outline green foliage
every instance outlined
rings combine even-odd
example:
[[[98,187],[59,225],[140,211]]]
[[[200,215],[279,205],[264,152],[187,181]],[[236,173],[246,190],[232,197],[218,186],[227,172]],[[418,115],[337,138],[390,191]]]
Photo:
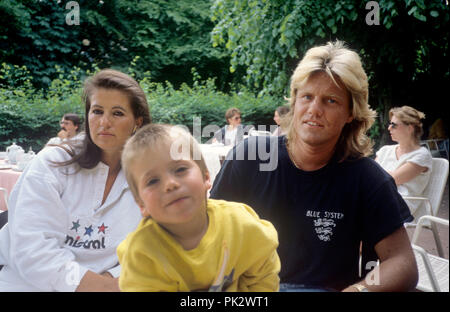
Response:
[[[157,81],[169,80],[177,86],[191,78],[188,70],[195,65],[204,76],[218,77],[216,83],[222,88],[227,88],[231,76],[226,69],[227,57],[222,49],[212,48],[209,35],[213,25],[210,19],[210,0],[204,0],[110,0],[104,1],[76,0],[80,8],[80,25],[68,25],[65,18],[71,11],[64,6],[70,1],[42,0],[38,1],[20,0],[0,0],[0,17],[4,22],[0,27],[0,62],[25,65],[32,74],[32,83],[39,88],[47,88],[52,80],[58,76],[55,65],[59,65],[65,72],[76,66],[85,70],[90,69],[92,63],[98,64],[100,68],[113,67],[120,70],[126,70],[129,63],[137,56],[135,72],[138,77],[147,71],[151,71],[153,79]]]
[[[26,67],[10,66],[6,64],[2,64],[0,71],[0,78],[11,83],[11,85],[0,85],[0,101],[2,104],[0,107],[0,149],[3,150],[13,142],[13,141],[26,148],[32,147],[34,151],[39,151],[47,142],[49,138],[55,136],[59,129],[59,122],[63,113],[72,112],[82,115],[84,110],[81,104],[81,82],[79,78],[81,75],[80,69],[76,68],[69,72],[64,72],[60,67],[56,67],[54,71],[58,73],[58,78],[52,80],[49,89],[45,92],[41,90],[34,89],[30,82],[31,78],[30,74]]]
[[[364,66],[370,78],[370,101],[377,109],[379,104],[383,105],[380,110],[381,115],[392,106],[411,105],[421,109],[424,104],[419,98],[425,96],[419,92],[428,87],[434,89],[433,94],[438,94],[449,82],[450,72],[448,58],[449,27],[450,11],[445,1],[437,0],[377,0],[380,8],[380,26],[366,24],[366,16],[369,12],[365,7],[367,1],[351,0],[323,0],[319,1],[305,0],[251,0],[245,1],[217,0],[212,7],[215,26],[211,34],[214,46],[224,46],[230,53],[230,72],[242,67],[246,72],[244,80],[247,87],[258,92],[282,95],[287,94],[290,75],[308,48],[338,39],[346,42],[361,55]],[[424,97],[427,102],[438,103],[441,99]]]
[[[152,116],[155,122],[183,125],[189,128],[192,133],[193,129],[193,117],[201,118],[201,125],[202,129],[208,125],[217,125],[219,128],[226,124],[225,116],[225,112],[228,108],[235,107],[240,109],[242,113],[242,123],[248,125],[265,125],[269,130],[269,126],[274,123],[272,119],[274,111],[277,107],[284,104],[283,98],[277,98],[267,95],[258,97],[242,86],[239,91],[231,91],[228,95],[218,90],[213,79],[201,80],[194,68],[193,73],[194,85],[191,87],[186,84],[182,84],[179,89],[175,89],[169,82],[163,83],[141,83],[147,94]],[[201,140],[205,141],[211,137],[207,136]]]
[[[0,150],[3,150],[14,141],[27,149],[31,146],[34,151],[39,151],[47,142],[49,138],[55,136],[59,129],[59,122],[62,115],[68,112],[74,112],[84,116],[84,108],[81,102],[82,78],[93,73],[84,72],[78,68],[68,71],[63,71],[60,67],[54,68],[59,77],[51,81],[49,89],[45,91],[34,89],[29,82],[29,73],[25,67],[11,66],[3,64],[0,74],[5,80],[10,81],[14,87],[0,84]],[[168,123],[187,126],[192,132],[194,116],[201,118],[201,128],[212,124],[222,127],[225,123],[224,112],[231,107],[237,107],[242,110],[243,123],[257,125],[269,125],[273,124],[272,118],[275,108],[285,101],[281,98],[275,98],[268,95],[257,97],[243,87],[240,91],[232,91],[229,95],[218,90],[213,79],[202,80],[199,74],[193,68],[192,73],[193,87],[183,83],[180,88],[175,88],[170,82],[160,83],[152,80],[149,72],[143,73],[139,82],[147,96],[152,117],[154,122]],[[135,75],[135,61],[129,67],[129,75]],[[205,141],[210,137],[206,137],[201,139]]]
[[[291,63],[301,58],[305,51],[315,45],[321,44],[336,37],[350,43],[354,48],[365,49],[368,56],[373,59],[373,66],[383,64],[395,72],[402,72],[407,67],[412,67],[413,73],[416,51],[423,51],[431,45],[415,40],[413,48],[408,54],[398,45],[398,41],[411,40],[418,37],[415,31],[420,30],[420,37],[427,38],[426,34],[442,44],[441,51],[448,47],[448,34],[449,6],[440,1],[407,0],[403,1],[387,0],[379,1],[382,26],[378,28],[368,26],[365,21],[365,17],[368,12],[365,8],[365,2],[355,0],[327,1],[288,0],[284,1],[251,0],[247,1],[217,0],[212,9],[215,26],[211,34],[214,46],[225,46],[231,55],[230,68],[231,73],[240,65],[247,67],[245,81],[250,88],[267,92],[283,93],[288,85],[289,72],[296,65]],[[408,55],[413,55],[412,64],[403,64],[405,59],[409,62]],[[379,44],[381,38],[384,44]],[[430,28],[436,33],[431,33]]]

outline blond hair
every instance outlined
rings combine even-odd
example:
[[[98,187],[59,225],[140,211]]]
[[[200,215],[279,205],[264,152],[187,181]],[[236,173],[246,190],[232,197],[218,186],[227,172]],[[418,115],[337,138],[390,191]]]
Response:
[[[295,142],[296,134],[293,124],[293,118],[295,101],[297,92],[307,81],[310,76],[317,72],[325,72],[339,88],[339,81],[347,90],[351,94],[350,111],[353,118],[351,123],[345,125],[336,146],[336,150],[339,160],[344,160],[350,157],[357,158],[370,155],[372,152],[373,143],[366,134],[367,130],[371,127],[375,119],[376,112],[369,107],[368,100],[369,93],[367,76],[362,66],[360,58],[357,53],[346,48],[343,42],[338,41],[334,42],[328,42],[327,45],[315,47],[308,50],[303,58],[299,63],[291,78],[290,93],[290,98],[287,99],[292,109],[286,117],[289,118],[289,125],[287,131],[287,138],[288,142]]]
[[[412,107],[408,106],[403,106],[401,107],[395,107],[390,109],[389,114],[389,119],[391,120],[393,115],[397,118],[403,123],[407,125],[412,125],[414,130],[413,135],[415,141],[419,144],[422,134],[423,136],[423,126],[421,120],[426,118],[423,112],[417,110]]]
[[[175,141],[182,144],[187,143],[189,148],[189,159],[193,160],[199,167],[204,177],[208,171],[206,164],[199,145],[195,139],[189,132],[182,128],[177,126],[162,124],[148,124],[137,131],[126,143],[121,156],[121,164],[131,191],[136,201],[139,202],[140,200],[139,194],[136,182],[131,172],[130,167],[137,159],[140,156],[144,155],[148,156],[148,161],[152,161],[150,156],[148,154],[159,149],[162,144],[171,144],[171,152],[167,157],[172,157],[172,148]],[[184,152],[182,156],[188,156]],[[186,150],[181,151],[186,152]]]

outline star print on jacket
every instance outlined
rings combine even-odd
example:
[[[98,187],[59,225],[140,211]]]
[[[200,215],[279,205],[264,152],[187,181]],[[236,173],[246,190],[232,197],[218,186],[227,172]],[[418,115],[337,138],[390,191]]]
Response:
[[[84,235],[88,235],[91,236],[92,231],[93,233],[92,225],[88,226],[90,227],[85,227],[85,231]]]
[[[106,234],[105,231],[108,227],[109,226],[105,226],[103,222],[101,226],[98,226],[98,233],[103,232],[103,234]]]
[[[77,232],[79,226],[80,228],[79,219],[75,222],[72,221],[73,225],[71,229],[69,230],[75,230]]]
[[[101,223],[94,223],[90,220],[86,220],[78,217],[76,221],[71,221],[72,226],[66,236],[65,244],[73,248],[96,249],[105,249],[107,242],[106,236],[107,237],[106,231],[109,227],[104,224],[104,221],[100,226],[96,225]],[[78,233],[78,228],[82,229],[84,227],[85,231],[84,234]],[[95,228],[99,229],[97,233],[95,233]],[[74,232],[78,234],[72,233]],[[103,235],[99,234],[102,233]]]

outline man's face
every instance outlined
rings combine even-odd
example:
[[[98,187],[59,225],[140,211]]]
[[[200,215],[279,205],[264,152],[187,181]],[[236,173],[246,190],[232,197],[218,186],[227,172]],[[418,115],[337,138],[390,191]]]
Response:
[[[67,131],[68,135],[69,138],[75,136],[78,128],[79,127],[74,125],[73,121],[69,120],[67,120],[63,118],[60,123],[61,129]]]
[[[345,124],[350,123],[353,119],[350,112],[350,94],[341,83],[339,88],[326,73],[322,72],[312,73],[304,85],[297,89],[294,108],[294,128],[296,132],[298,140],[313,147],[327,146],[328,147],[335,146]]]

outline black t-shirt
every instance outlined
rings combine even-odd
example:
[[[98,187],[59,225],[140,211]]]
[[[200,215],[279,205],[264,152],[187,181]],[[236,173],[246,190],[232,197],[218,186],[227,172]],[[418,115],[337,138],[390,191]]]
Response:
[[[404,220],[412,220],[408,207],[397,191],[394,180],[375,162],[368,158],[363,158],[338,162],[333,158],[327,165],[316,171],[303,171],[295,167],[288,155],[286,147],[286,138],[282,137],[251,137],[234,148],[228,156],[215,180],[211,193],[211,198],[247,203],[256,211],[261,218],[271,221],[278,231],[279,241],[278,251],[281,261],[280,282],[328,287],[339,290],[359,280],[358,267],[360,242],[372,246],[402,226]]]

